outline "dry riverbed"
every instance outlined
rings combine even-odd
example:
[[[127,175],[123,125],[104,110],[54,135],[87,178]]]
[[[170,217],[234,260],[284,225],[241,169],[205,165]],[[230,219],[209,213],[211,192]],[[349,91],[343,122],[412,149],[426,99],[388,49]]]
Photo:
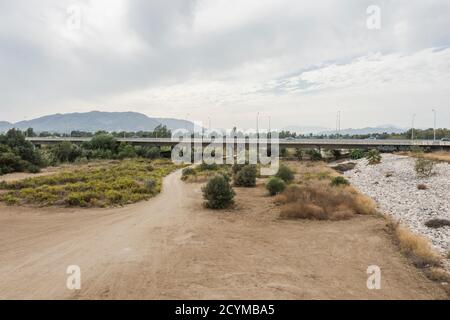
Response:
[[[381,211],[389,215],[414,232],[421,234],[428,238],[436,249],[442,254],[444,261],[448,267],[450,263],[446,256],[450,249],[450,225],[435,229],[426,226],[424,222],[436,218],[450,220],[450,164],[442,162],[436,165],[434,175],[428,178],[417,178],[414,169],[415,158],[389,154],[384,154],[381,164],[369,166],[365,159],[358,160],[355,169],[345,173],[346,177],[361,191],[375,200],[378,204]],[[428,188],[422,191],[417,188],[420,183]]]

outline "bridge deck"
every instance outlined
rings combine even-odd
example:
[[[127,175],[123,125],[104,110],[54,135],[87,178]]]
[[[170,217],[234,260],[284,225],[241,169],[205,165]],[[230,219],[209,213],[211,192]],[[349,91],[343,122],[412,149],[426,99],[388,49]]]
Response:
[[[302,148],[312,148],[316,147],[333,148],[360,148],[393,147],[409,147],[413,146],[422,147],[427,147],[439,149],[450,149],[450,141],[414,140],[374,140],[352,139],[297,139],[293,140],[289,139],[279,139],[279,143],[280,147]],[[164,146],[174,146],[182,141],[169,138],[118,138],[117,141],[141,145]],[[43,138],[39,137],[27,138],[27,140],[37,145],[54,144],[66,141],[74,143],[90,142],[91,138],[81,138],[71,137],[63,138],[47,137]],[[239,138],[234,140],[234,143],[250,144],[249,143],[255,144],[259,141],[255,139],[247,139]],[[212,141],[209,139],[193,139],[189,142],[196,144],[209,145]],[[216,144],[226,142],[226,140],[215,140]],[[262,139],[259,143],[265,143]],[[232,138],[228,143],[232,143]]]

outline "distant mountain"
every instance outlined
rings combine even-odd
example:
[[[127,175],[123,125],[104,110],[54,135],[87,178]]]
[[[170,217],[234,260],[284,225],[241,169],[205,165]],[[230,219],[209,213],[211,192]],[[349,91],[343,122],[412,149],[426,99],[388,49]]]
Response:
[[[5,121],[0,121],[0,132],[3,132],[8,130],[12,128],[13,126],[13,124]]]
[[[369,134],[396,133],[402,133],[408,130],[408,129],[396,127],[397,126],[384,125],[382,126],[372,127],[368,127],[357,129],[350,128],[348,129],[341,129],[340,132],[341,135],[364,135]],[[326,135],[329,134],[334,134],[337,132],[334,130],[329,130],[320,132],[318,133]]]
[[[284,131],[296,132],[298,134],[308,134],[313,133],[313,134],[330,130],[330,129],[325,127],[307,126],[288,126],[281,129]]]
[[[179,129],[193,129],[193,123],[185,120],[166,118],[151,118],[143,114],[134,112],[107,112],[91,111],[93,112],[80,113],[58,114],[50,115],[31,120],[17,122],[13,124],[6,122],[0,122],[0,131],[5,131],[13,127],[23,130],[28,128],[32,128],[37,132],[47,131],[51,132],[68,133],[75,130],[93,132],[100,130],[111,131],[151,131],[159,125],[166,125],[170,130]]]

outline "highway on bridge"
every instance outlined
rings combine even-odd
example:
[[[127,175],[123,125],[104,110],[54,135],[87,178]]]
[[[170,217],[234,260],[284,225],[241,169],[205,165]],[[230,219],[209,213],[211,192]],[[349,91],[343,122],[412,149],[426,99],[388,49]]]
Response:
[[[450,149],[450,141],[416,140],[393,140],[371,139],[279,139],[279,146],[282,148],[324,148],[328,149],[379,148],[390,148],[394,149],[409,148],[413,146],[433,149],[438,150]],[[123,142],[138,145],[155,146],[159,147],[166,146],[175,146],[184,140],[168,138],[117,138],[117,142]],[[48,145],[60,143],[66,141],[79,144],[84,142],[88,142],[92,138],[64,137],[30,137],[26,139],[36,145]],[[206,146],[212,143],[209,138],[200,139],[196,138],[184,143],[188,143]],[[236,138],[233,143],[250,144],[256,144],[257,140],[253,138],[248,139],[240,138]],[[218,143],[222,144],[226,141],[221,139],[216,139],[213,143]],[[260,140],[260,143],[265,143],[264,141]],[[232,138],[229,142],[232,143]]]

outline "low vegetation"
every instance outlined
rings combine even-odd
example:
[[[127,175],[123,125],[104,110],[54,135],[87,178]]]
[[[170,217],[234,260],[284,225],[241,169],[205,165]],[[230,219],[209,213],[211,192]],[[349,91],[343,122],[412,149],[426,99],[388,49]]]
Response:
[[[229,207],[233,204],[233,200],[235,193],[232,188],[228,177],[220,174],[218,174],[210,179],[206,185],[202,189],[205,207],[212,209],[223,209]]]
[[[340,220],[350,218],[356,214],[372,214],[376,212],[375,205],[373,201],[359,193],[357,190],[349,186],[344,186],[337,188],[323,181],[315,181],[300,185],[292,185],[287,187],[285,191],[280,194],[276,197],[276,202],[282,205],[281,210],[281,218],[293,218],[323,220]]]
[[[365,157],[366,153],[364,150],[360,149],[354,149],[350,151],[350,158],[354,160],[356,160],[361,159]]]
[[[294,171],[290,168],[287,166],[283,164],[281,164],[279,168],[277,174],[276,172],[276,177],[280,178],[282,180],[286,183],[291,183],[294,179]]]
[[[154,147],[136,146],[124,143],[119,143],[115,137],[118,134],[111,134],[102,131],[88,135],[92,140],[79,145],[66,141],[50,146],[36,147],[25,139],[25,134],[19,130],[11,129],[4,135],[0,135],[0,175],[15,172],[29,172],[34,173],[39,172],[41,168],[49,166],[57,166],[63,163],[85,163],[92,160],[101,159],[119,159],[135,158],[156,159],[161,157],[161,152],[160,148]],[[160,134],[165,136],[170,132],[164,127],[160,127],[155,130],[156,134]],[[27,137],[32,137],[37,136],[31,128],[26,131]]]
[[[218,174],[227,175],[231,175],[231,169],[229,165],[225,165],[209,164],[203,163],[193,167],[184,168],[182,172],[181,180],[188,182],[203,182],[208,181],[212,177]]]
[[[415,162],[414,169],[416,173],[419,178],[427,178],[433,175],[434,171],[435,161],[428,159],[427,159],[422,155],[418,155],[418,156]]]
[[[286,187],[286,185],[285,181],[277,177],[273,177],[271,178],[270,178],[266,185],[266,188],[271,196],[274,196],[284,191]]]
[[[252,165],[251,164],[247,165],[243,165],[242,167],[236,165],[233,169],[234,174],[233,175],[234,185],[240,187],[254,187],[256,184],[256,178],[258,173],[258,169],[256,165]]]
[[[388,226],[392,232],[397,243],[404,254],[413,262],[416,267],[421,268],[432,266],[440,266],[440,261],[439,256],[431,247],[428,241],[423,237],[412,232],[407,229],[400,226],[398,222],[388,221]]]
[[[10,205],[19,204],[46,206],[55,205],[85,207],[101,207],[123,205],[148,199],[160,192],[162,178],[179,167],[167,160],[157,160],[151,161],[143,159],[132,159],[120,161],[111,161],[101,166],[57,173],[53,175],[30,178],[14,182],[3,182],[0,186],[5,192],[0,195],[0,200]]]
[[[349,186],[350,184],[350,183],[345,177],[341,176],[336,176],[331,179],[331,186],[337,187],[340,186]]]
[[[380,154],[379,150],[375,149],[370,149],[366,154],[366,159],[368,160],[368,164],[371,165],[375,165],[381,163],[382,158]]]

